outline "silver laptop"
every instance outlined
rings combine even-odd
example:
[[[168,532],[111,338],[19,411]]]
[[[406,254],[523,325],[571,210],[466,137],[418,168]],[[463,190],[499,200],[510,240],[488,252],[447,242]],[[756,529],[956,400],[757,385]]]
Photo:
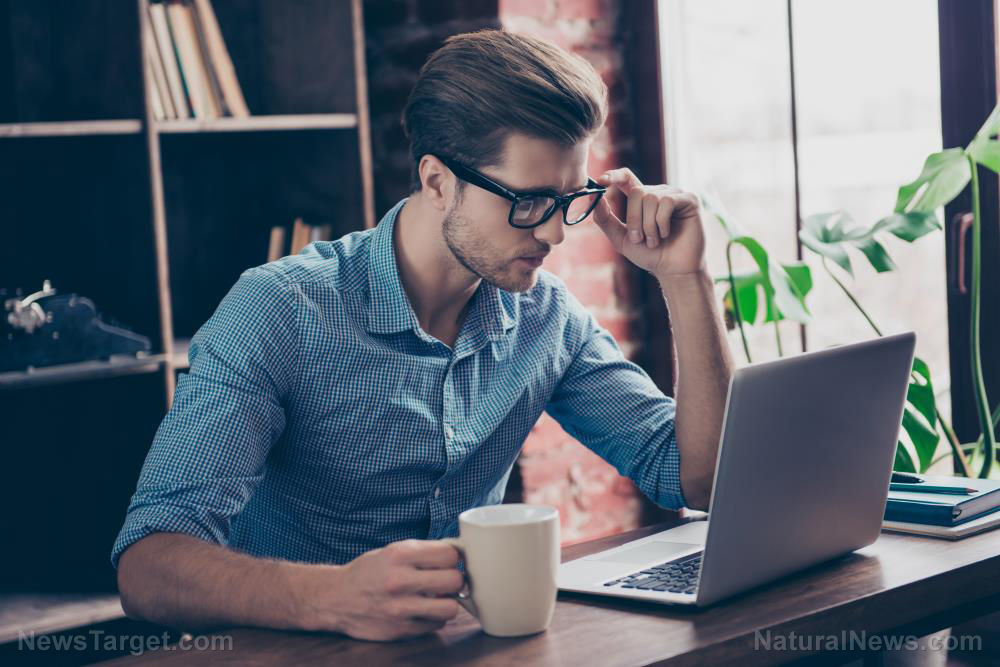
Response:
[[[707,521],[692,522],[560,565],[559,589],[674,604],[706,605],[871,544],[879,535],[913,359],[916,334],[907,332],[858,343],[837,346],[736,369],[730,382]]]

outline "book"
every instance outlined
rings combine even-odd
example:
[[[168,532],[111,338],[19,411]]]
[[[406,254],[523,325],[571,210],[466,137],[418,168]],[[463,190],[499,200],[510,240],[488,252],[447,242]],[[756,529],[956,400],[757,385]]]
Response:
[[[304,223],[301,217],[297,217],[291,226],[290,244],[287,254],[292,255],[298,254],[310,243],[318,241],[329,241],[332,233],[333,225],[329,223],[321,224],[312,224]],[[272,262],[286,255],[285,241],[287,234],[286,226],[273,226],[270,231],[267,261]]]
[[[299,254],[304,247],[309,243],[309,226],[304,223],[301,217],[294,219],[290,250],[290,254],[294,255]]]
[[[210,53],[208,49],[208,43],[202,19],[201,20],[196,4],[189,4],[193,20],[194,30],[197,40],[200,55],[203,62],[208,84],[208,92],[220,116],[232,115],[225,102],[216,69],[213,65]]]
[[[285,243],[285,229],[281,226],[275,226],[271,228],[267,262],[273,262],[282,257]]]
[[[153,78],[152,65],[148,58],[144,58],[144,67],[146,71],[146,76],[150,83],[150,102],[153,118],[156,120],[163,120],[165,117],[165,112],[159,89],[153,82]]]
[[[168,21],[192,108],[197,119],[212,119],[220,117],[221,113],[211,93],[205,61],[198,42],[192,9],[178,0],[171,0],[167,5]]]
[[[148,12],[143,12],[143,20],[146,25],[145,28],[148,38],[145,42],[145,57],[149,67],[147,74],[147,78],[158,99],[163,114],[157,118],[178,118],[177,114],[174,108],[173,101],[169,89],[166,75],[159,51],[155,42],[155,36]]]
[[[946,526],[898,521],[883,521],[882,530],[887,531],[956,540],[964,537],[1000,527],[1000,511],[993,511],[955,526]]]
[[[887,521],[896,521],[944,526],[955,526],[989,513],[1000,508],[1000,480],[942,476],[924,476],[927,484],[946,486],[964,486],[977,489],[976,493],[968,495],[957,495],[920,492],[919,485],[914,485],[914,491],[902,491],[890,490],[884,517]]]
[[[210,0],[194,0],[195,12],[203,39],[211,70],[220,89],[224,106],[232,116],[245,117],[250,116],[236,73]]]
[[[164,70],[173,108],[178,119],[189,119],[191,115],[187,100],[187,95],[180,71],[166,13],[166,8],[161,2],[148,3],[148,17],[152,25],[156,45]]]

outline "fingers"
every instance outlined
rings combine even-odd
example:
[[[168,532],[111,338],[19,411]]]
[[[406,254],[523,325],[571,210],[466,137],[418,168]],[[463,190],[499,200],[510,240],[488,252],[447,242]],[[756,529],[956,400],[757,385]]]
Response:
[[[626,167],[607,171],[598,181],[612,189],[616,188],[624,194],[628,196],[632,190],[643,185],[631,170]]]
[[[672,214],[672,210],[667,207],[658,207],[655,216],[655,223],[661,239],[665,239],[669,236],[670,228],[670,221]]]
[[[393,601],[393,615],[409,620],[418,621],[427,621],[443,623],[457,616],[459,609],[459,603],[454,598],[438,598],[418,596],[408,596]]]
[[[671,233],[673,216],[690,216],[693,209],[696,214],[698,206],[696,197],[674,186],[668,185],[658,185],[646,186],[626,167],[605,172],[597,181],[608,188],[609,193],[615,190],[622,192],[626,198],[624,221],[615,216],[606,195],[599,203],[594,215],[594,219],[611,241],[617,250],[623,251],[626,244],[644,244],[650,249],[658,247]]]
[[[668,205],[668,200],[661,201],[660,197],[652,193],[645,193],[642,198],[642,211],[641,216],[643,233],[646,243],[649,248],[654,248],[658,245],[659,239],[659,230],[656,223],[656,216],[658,209]]]
[[[387,549],[391,551],[397,562],[409,564],[421,569],[448,568],[456,568],[461,557],[458,550],[453,546],[444,542],[432,540],[404,540],[389,545]]]
[[[450,595],[455,594],[462,590],[465,584],[464,577],[459,570],[452,568],[436,570],[428,570],[412,569],[396,575],[394,579],[386,582],[386,590],[393,595],[422,593],[436,595]]]
[[[633,243],[643,243],[644,237],[642,219],[643,215],[642,206],[643,193],[641,189],[635,189],[628,195],[626,213],[626,223],[628,230],[628,239]]]

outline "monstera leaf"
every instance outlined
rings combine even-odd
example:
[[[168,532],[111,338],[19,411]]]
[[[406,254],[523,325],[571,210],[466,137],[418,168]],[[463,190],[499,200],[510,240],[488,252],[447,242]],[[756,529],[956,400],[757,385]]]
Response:
[[[978,163],[983,165],[995,172],[1000,173],[1000,142],[977,137],[970,145],[968,149],[969,155]]]
[[[803,244],[811,250],[834,261],[853,277],[853,268],[846,248],[852,246],[861,251],[878,273],[896,269],[896,265],[876,237],[879,232],[888,232],[907,242],[911,242],[941,227],[933,210],[928,212],[897,212],[878,221],[869,230],[854,225],[852,219],[846,212],[837,211],[812,215],[803,220],[799,236]]]
[[[917,179],[899,188],[895,212],[932,212],[949,202],[961,192],[970,181],[971,172],[965,152],[962,148],[951,148],[928,156],[921,172]]]
[[[785,315],[774,305],[774,299],[767,299],[769,286],[763,274],[759,270],[745,273],[734,274],[733,278],[740,317],[745,323],[756,324],[758,317],[758,305],[762,296],[764,305],[764,323],[786,319]],[[803,298],[811,291],[813,285],[810,267],[804,263],[780,264]],[[733,305],[733,287],[724,294],[723,301],[726,309],[735,316],[736,312]],[[728,274],[714,277],[714,282],[729,284],[730,280]]]
[[[752,274],[744,274],[744,279],[757,274],[767,303],[773,303],[780,319],[785,318],[804,323],[812,319],[804,298],[805,293],[801,290],[798,283],[802,281],[801,271],[795,280],[782,264],[772,261],[761,243],[747,233],[736,219],[727,213],[718,201],[702,195],[701,200],[705,209],[717,218],[727,235],[731,245],[739,245],[746,249],[757,266],[757,271]],[[747,283],[741,288],[737,286],[741,320],[752,323],[754,319],[747,319],[743,309],[745,298],[748,311],[753,313],[755,320],[757,309],[757,290]],[[774,314],[770,312],[770,318],[774,320]],[[811,289],[811,278],[807,282]]]
[[[914,357],[902,421],[902,425],[913,451],[901,440],[897,446],[895,470],[907,472],[925,472],[931,464],[941,439],[937,426],[938,422],[934,392],[929,368],[925,361],[918,357]]]

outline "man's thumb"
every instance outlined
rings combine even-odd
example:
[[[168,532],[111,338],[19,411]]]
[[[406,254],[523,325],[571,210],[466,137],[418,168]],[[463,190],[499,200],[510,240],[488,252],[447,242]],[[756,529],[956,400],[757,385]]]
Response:
[[[613,211],[606,197],[602,197],[594,211],[593,215],[596,223],[606,235],[619,252],[622,250],[626,231],[626,227]]]

